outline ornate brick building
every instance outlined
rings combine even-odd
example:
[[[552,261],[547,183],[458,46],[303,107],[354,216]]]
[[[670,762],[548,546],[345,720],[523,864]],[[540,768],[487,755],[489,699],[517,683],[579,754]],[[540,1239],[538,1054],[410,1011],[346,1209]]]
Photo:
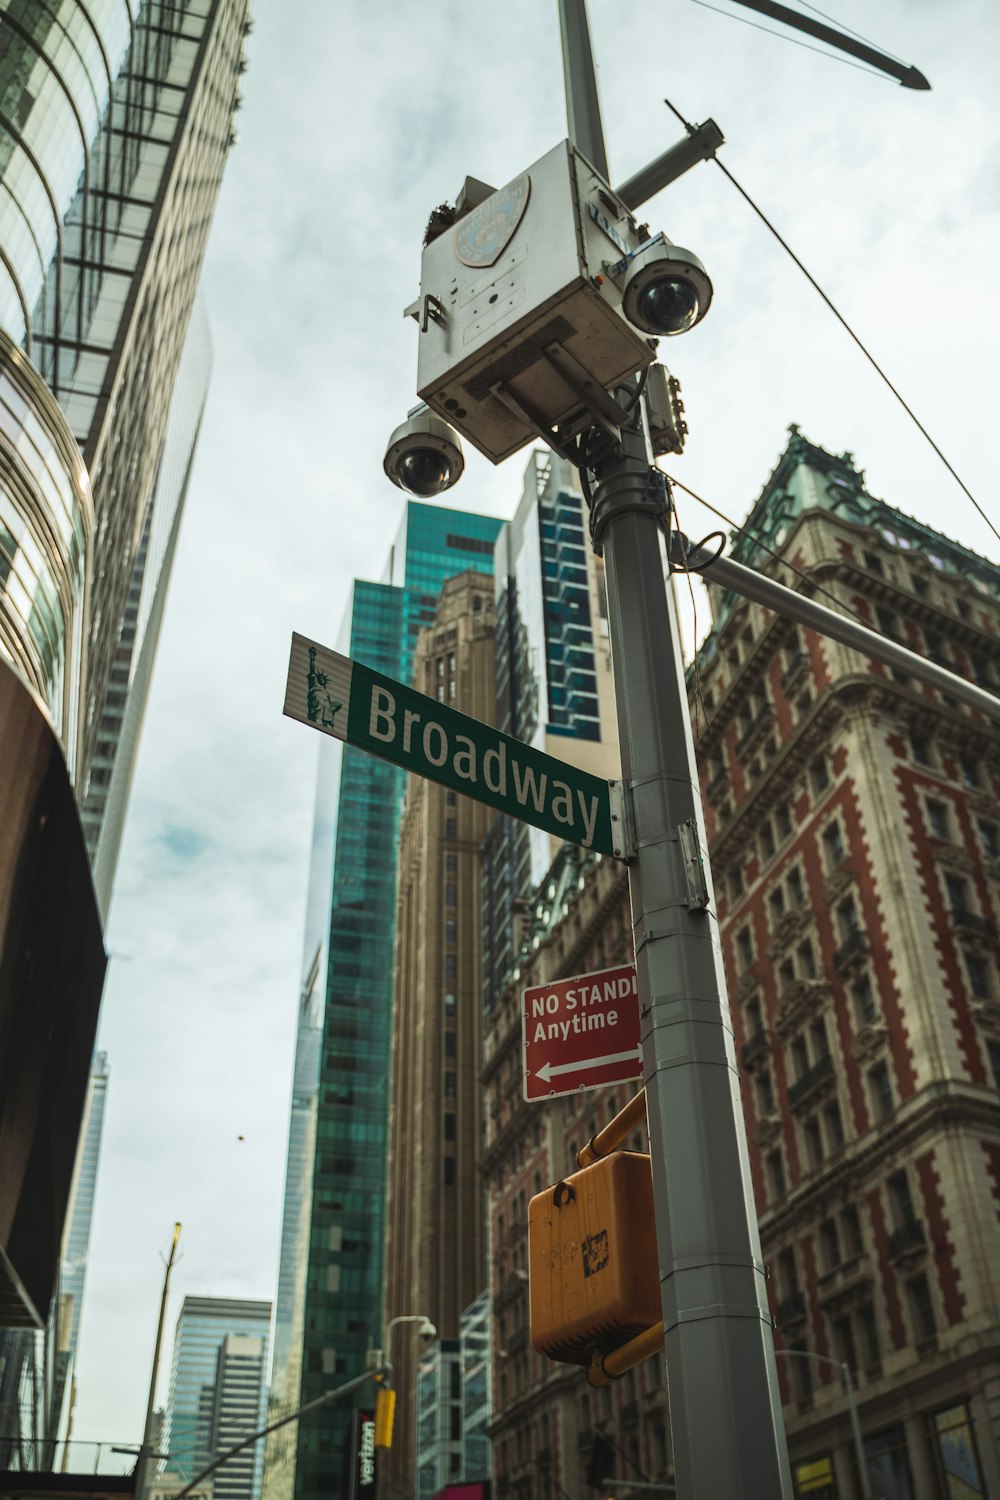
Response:
[[[689,680],[764,1253],[770,1269],[784,1410],[798,1494],[841,1500],[859,1493],[841,1365],[854,1377],[871,1493],[909,1500],[992,1493],[1000,1488],[1000,989],[996,955],[1000,867],[1000,743],[996,722],[738,598],[715,597],[715,624]],[[570,1170],[575,1151],[626,1097],[591,1094],[531,1107],[521,1101],[519,995],[525,985],[627,959],[631,937],[624,871],[607,862],[584,867],[567,851],[540,892],[521,962],[487,1020],[484,1075],[488,1120],[483,1167],[489,1192],[494,1321],[494,1473],[499,1493],[531,1498],[586,1493],[586,1460],[598,1425],[618,1447],[620,1476],[655,1479],[668,1472],[662,1361],[640,1366],[609,1392],[589,1392],[579,1371],[534,1356],[527,1335],[526,1206],[533,1191]],[[870,496],[850,455],[830,456],[795,431],[733,548],[736,557],[840,607],[996,691],[1000,682],[1000,575],[990,563]]]
[[[873,1492],[902,1497],[953,1496],[959,1475],[972,1495],[997,1488],[1000,1435],[1000,998],[996,958],[1000,856],[1000,743],[996,724],[936,692],[732,596],[716,600],[716,623],[691,682],[707,815],[764,1253],[771,1270],[779,1349],[807,1352],[780,1360],[792,1465],[829,1496],[854,1494],[849,1423],[837,1363],[848,1363],[860,1385],[858,1404]],[[736,557],[790,580],[761,542],[798,568],[797,587],[838,600],[842,610],[996,692],[1000,679],[1000,573],[989,563],[868,495],[850,455],[834,457],[793,434],[735,546]]]

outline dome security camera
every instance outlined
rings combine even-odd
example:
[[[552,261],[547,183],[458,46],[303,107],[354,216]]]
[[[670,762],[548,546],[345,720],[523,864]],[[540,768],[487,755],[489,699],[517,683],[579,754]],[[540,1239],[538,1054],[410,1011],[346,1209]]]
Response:
[[[429,1341],[435,1338],[437,1334],[437,1330],[432,1321],[428,1318],[424,1317],[418,1330],[419,1335],[425,1340]]]
[[[388,443],[383,465],[387,477],[400,488],[421,499],[432,499],[457,483],[465,467],[460,435],[443,419],[424,406],[411,413],[405,421],[393,431]]]
[[[622,309],[627,320],[643,331],[656,337],[673,336],[687,331],[703,318],[711,302],[713,289],[705,268],[693,253],[670,243],[661,233],[632,256],[624,281]]]

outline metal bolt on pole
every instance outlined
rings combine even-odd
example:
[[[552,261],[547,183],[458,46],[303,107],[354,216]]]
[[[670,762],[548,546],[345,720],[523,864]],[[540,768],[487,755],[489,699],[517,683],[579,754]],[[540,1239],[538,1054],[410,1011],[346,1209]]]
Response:
[[[593,465],[591,529],[595,547],[604,553],[623,780],[630,800],[634,854],[628,865],[639,998],[676,1486],[680,1500],[790,1500],[792,1491],[727,994],[676,618],[665,580],[664,529],[668,516],[666,482],[653,466],[640,402],[632,389],[618,394],[636,410],[617,447]],[[592,75],[585,0],[560,0],[569,127],[575,141],[603,141]]]

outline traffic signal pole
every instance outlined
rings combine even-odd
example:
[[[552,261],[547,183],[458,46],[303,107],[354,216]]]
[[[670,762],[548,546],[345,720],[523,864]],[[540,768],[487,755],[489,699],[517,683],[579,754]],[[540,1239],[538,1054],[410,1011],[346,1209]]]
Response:
[[[628,864],[640,1008],[675,1478],[679,1500],[790,1500],[792,1491],[734,1047],[676,617],[665,579],[664,533],[669,523],[666,484],[653,465],[641,407],[633,388],[618,397],[634,401],[634,415],[619,444],[593,463],[591,530],[595,547],[604,554],[623,781],[630,810],[633,855]],[[584,0],[560,0],[569,125],[575,142],[603,143]]]

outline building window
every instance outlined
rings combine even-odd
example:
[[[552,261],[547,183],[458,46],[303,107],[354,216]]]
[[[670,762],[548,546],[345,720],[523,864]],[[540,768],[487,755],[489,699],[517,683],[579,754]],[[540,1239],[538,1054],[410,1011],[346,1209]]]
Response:
[[[836,1346],[841,1362],[846,1364],[853,1373],[858,1369],[857,1354],[852,1323],[850,1315],[844,1315],[835,1320],[833,1326]]]
[[[447,882],[445,888],[445,905],[448,907],[455,907],[457,903],[457,886],[455,882]]]
[[[883,1060],[868,1071],[869,1088],[875,1119],[884,1119],[893,1111],[893,1097],[888,1065]]]
[[[444,1053],[447,1058],[455,1058],[457,1055],[457,1038],[455,1032],[451,1030],[447,1030],[444,1035]]]
[[[454,1071],[446,1071],[444,1075],[444,1098],[453,1100],[456,1096],[456,1075]]]
[[[792,907],[798,907],[803,905],[805,901],[805,892],[802,874],[798,866],[794,866],[789,872],[786,882],[789,902]]]
[[[837,914],[842,937],[846,940],[851,934],[859,930],[859,923],[857,909],[853,897],[849,895],[837,906]]]
[[[842,862],[845,857],[846,852],[839,822],[835,820],[824,830],[822,838],[827,868],[832,871]]]
[[[448,852],[445,857],[445,868],[447,873],[457,873],[457,855],[453,852]]]
[[[754,960],[754,954],[752,936],[749,926],[744,926],[737,932],[735,940],[740,970],[744,970],[750,967]]]
[[[774,814],[779,838],[783,841],[791,837],[793,829],[791,813],[787,805],[781,803]]]
[[[978,999],[991,999],[992,988],[988,963],[983,957],[966,950],[963,954],[971,995]]]
[[[995,1087],[1000,1091],[1000,1041],[993,1039],[986,1039],[987,1055],[990,1069]]]
[[[449,839],[455,839],[457,835],[457,823],[454,817],[446,818],[445,837]]]
[[[770,917],[772,926],[776,925],[785,912],[785,904],[783,887],[779,884],[772,889],[768,896],[768,904],[770,912]]]
[[[775,839],[770,819],[763,824],[760,835],[760,846],[762,859],[765,863],[772,858],[776,850]]]
[[[810,766],[810,777],[814,793],[819,797],[830,785],[830,777],[826,757],[822,755],[813,760]]]
[[[444,1007],[446,1015],[451,1016],[456,1013],[456,996],[454,991],[446,991],[444,995]]]
[[[822,1134],[818,1118],[812,1117],[804,1122],[803,1131],[806,1147],[806,1152],[809,1163],[812,1167],[819,1166],[824,1158]]]
[[[914,1221],[915,1216],[908,1178],[905,1172],[901,1171],[891,1175],[887,1180],[887,1184],[894,1227],[901,1227]]]
[[[949,1409],[927,1416],[927,1427],[936,1470],[940,1494],[950,1496],[954,1495],[985,1496],[987,1491],[978,1453],[973,1422],[968,1405],[964,1402]]]
[[[881,1373],[881,1352],[876,1319],[873,1304],[867,1303],[858,1308],[858,1319],[861,1331],[865,1373],[874,1377]]]
[[[950,830],[948,807],[945,803],[936,799],[928,799],[926,805],[928,826],[931,837],[937,840],[944,841],[949,840]]]
[[[841,1262],[841,1255],[839,1237],[837,1225],[834,1219],[830,1218],[821,1223],[819,1233],[824,1269],[829,1272],[837,1268]]]
[[[447,1141],[456,1141],[456,1115],[452,1112],[446,1112],[444,1116],[444,1139]]]
[[[962,782],[967,788],[974,789],[980,787],[980,771],[978,762],[972,757],[962,757],[959,763],[960,773]]]
[[[859,1024],[871,1024],[877,1019],[877,1009],[870,975],[866,972],[852,988],[852,994]]]
[[[984,855],[987,859],[994,859],[1000,856],[1000,832],[996,824],[982,820],[978,824],[979,841]]]
[[[844,1133],[841,1112],[837,1102],[833,1102],[825,1108],[824,1114],[830,1150],[835,1152],[844,1144]]]
[[[445,943],[450,947],[455,945],[457,940],[457,922],[455,918],[448,917],[445,922]]]
[[[443,1160],[443,1181],[445,1186],[454,1186],[456,1179],[456,1162],[454,1157],[446,1156]]]
[[[947,872],[945,878],[945,885],[951,916],[969,911],[970,907],[968,899],[968,883],[964,878]]]
[[[754,1082],[759,1114],[765,1116],[775,1114],[776,1104],[770,1069],[765,1068],[756,1075]],[[998,1047],[996,1065],[1000,1069],[1000,1047]]]
[[[911,733],[909,739],[911,755],[915,764],[928,769],[932,764],[929,740],[922,735]]]
[[[457,956],[453,953],[447,953],[444,957],[444,976],[447,983],[454,983],[457,978]]]
[[[814,950],[811,940],[806,939],[798,946],[797,953],[800,970],[804,978],[815,979],[817,971]]]
[[[772,1201],[781,1197],[786,1193],[787,1185],[782,1154],[779,1147],[767,1154],[766,1165],[769,1191]]]
[[[936,1341],[936,1320],[929,1282],[926,1276],[922,1273],[909,1279],[907,1283],[907,1297],[914,1340],[919,1350],[933,1345]]]
[[[742,870],[742,866],[736,865],[730,872],[728,881],[730,898],[735,903],[744,892],[744,884]]]

